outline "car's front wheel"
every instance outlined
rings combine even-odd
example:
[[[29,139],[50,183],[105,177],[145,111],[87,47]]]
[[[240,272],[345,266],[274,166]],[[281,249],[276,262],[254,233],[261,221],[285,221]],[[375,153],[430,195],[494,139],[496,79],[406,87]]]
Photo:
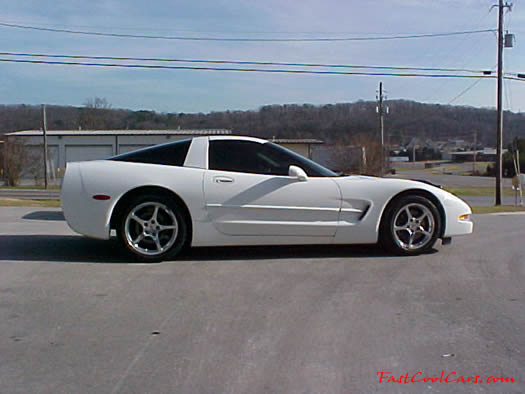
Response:
[[[133,199],[124,210],[119,220],[117,231],[118,239],[122,246],[138,260],[148,262],[154,262],[163,260],[173,257],[183,249],[187,239],[187,225],[179,205],[164,196],[144,195]]]
[[[439,212],[434,203],[425,197],[414,195],[416,196],[406,196],[396,199],[386,210],[382,221],[379,235],[381,244],[388,250],[394,253],[404,255],[416,255],[426,251],[433,247],[441,231],[441,218]]]

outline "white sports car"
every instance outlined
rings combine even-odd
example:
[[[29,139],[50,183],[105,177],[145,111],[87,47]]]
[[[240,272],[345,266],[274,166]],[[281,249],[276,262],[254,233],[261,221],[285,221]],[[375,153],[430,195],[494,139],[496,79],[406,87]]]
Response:
[[[271,142],[249,137],[209,136],[168,143],[116,156],[109,159],[68,164],[62,187],[62,208],[68,223],[73,230],[90,237],[108,239],[113,228],[123,247],[138,259],[144,261],[158,261],[173,257],[187,246],[261,245],[294,244],[365,244],[378,242],[395,254],[415,255],[430,249],[439,237],[447,244],[452,236],[468,234],[473,230],[470,207],[459,198],[437,187],[417,181],[360,176],[340,176],[314,162]]]

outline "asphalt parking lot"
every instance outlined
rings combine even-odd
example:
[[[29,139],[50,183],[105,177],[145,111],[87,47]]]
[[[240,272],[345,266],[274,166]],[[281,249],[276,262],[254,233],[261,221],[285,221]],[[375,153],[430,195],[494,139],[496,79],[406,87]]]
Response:
[[[475,234],[455,239],[450,247],[438,245],[433,253],[411,258],[389,256],[374,246],[329,247],[209,248],[191,250],[176,261],[147,265],[130,262],[120,253],[115,242],[91,240],[72,233],[57,209],[2,207],[0,211],[0,393],[423,393],[525,393],[525,247],[525,214],[474,215]],[[411,378],[440,377],[443,372],[450,380],[479,376],[479,383],[411,382]],[[490,376],[513,378],[515,382],[486,383]],[[401,383],[387,383],[387,376],[406,379]]]

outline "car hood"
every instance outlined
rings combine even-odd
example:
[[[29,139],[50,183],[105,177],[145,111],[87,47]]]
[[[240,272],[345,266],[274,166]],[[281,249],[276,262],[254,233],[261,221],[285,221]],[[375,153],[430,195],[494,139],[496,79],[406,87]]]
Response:
[[[423,190],[431,193],[439,199],[443,203],[447,200],[451,200],[465,202],[458,197],[428,182],[395,178],[385,178],[369,176],[360,176],[351,176],[334,178],[335,182],[339,185],[344,200],[345,199],[352,198],[365,199],[378,202],[383,201],[385,202],[397,194],[409,190]]]

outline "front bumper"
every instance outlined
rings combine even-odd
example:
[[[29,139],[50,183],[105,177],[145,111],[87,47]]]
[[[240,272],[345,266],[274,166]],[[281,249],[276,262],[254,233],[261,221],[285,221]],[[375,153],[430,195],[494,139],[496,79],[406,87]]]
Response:
[[[473,223],[471,220],[472,211],[469,205],[459,198],[451,194],[447,193],[443,201],[443,207],[445,211],[446,217],[445,230],[442,237],[443,238],[454,236],[471,234],[473,231]]]

